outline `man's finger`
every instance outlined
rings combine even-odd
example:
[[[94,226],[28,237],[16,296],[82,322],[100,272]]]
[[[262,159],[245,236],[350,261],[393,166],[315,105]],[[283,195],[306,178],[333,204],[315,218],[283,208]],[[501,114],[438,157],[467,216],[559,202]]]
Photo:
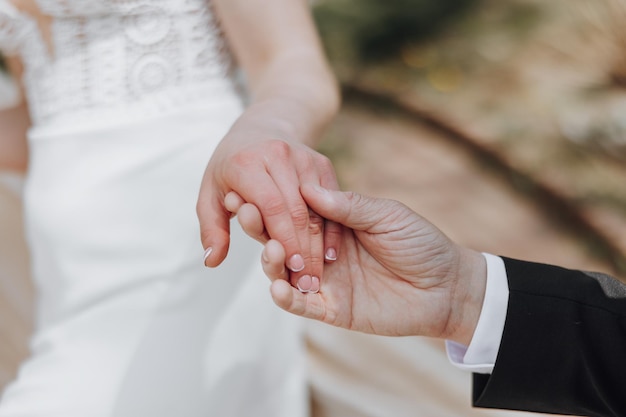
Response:
[[[312,319],[319,320],[323,320],[325,316],[324,300],[321,294],[306,293],[302,293],[294,288],[283,280],[277,280],[271,283],[270,291],[275,304],[281,308],[293,314]]]
[[[384,221],[390,214],[397,210],[397,206],[393,207],[391,206],[394,202],[390,200],[368,197],[352,192],[343,192],[330,190],[316,185],[306,184],[301,187],[302,194],[309,206],[318,213],[325,218],[343,225],[355,230],[367,230]]]

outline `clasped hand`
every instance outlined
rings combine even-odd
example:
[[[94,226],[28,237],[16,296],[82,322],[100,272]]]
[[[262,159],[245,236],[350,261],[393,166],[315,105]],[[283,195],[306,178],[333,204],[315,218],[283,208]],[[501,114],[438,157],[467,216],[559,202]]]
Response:
[[[283,139],[275,132],[265,133],[234,128],[216,149],[207,167],[202,184],[197,209],[201,230],[201,238],[205,251],[205,264],[210,267],[218,266],[227,256],[230,239],[230,218],[245,202],[257,208],[264,221],[248,228],[247,232],[257,239],[265,241],[272,237],[282,243],[286,258],[285,263],[291,270],[289,278],[292,284],[312,291],[318,289],[325,258],[335,258],[340,230],[339,226],[331,222],[324,222],[322,218],[310,210],[300,194],[300,184],[311,183],[337,190],[337,182],[332,164],[327,158],[303,144]],[[239,214],[242,220],[247,218],[245,207]]]
[[[250,236],[265,244],[262,258],[264,271],[271,281],[271,294],[276,304],[289,312],[345,328],[370,333],[396,336],[419,335],[450,339],[460,343],[469,344],[480,314],[486,282],[486,268],[482,255],[454,243],[433,225],[401,203],[391,200],[369,198],[355,193],[334,191],[316,185],[304,184],[299,191],[312,211],[328,221],[341,225],[339,240],[340,255],[336,260],[325,262],[319,293],[297,291],[290,283],[292,273],[284,267],[288,254],[281,240],[258,232],[266,221],[261,209],[232,194],[225,197],[234,203],[229,207],[238,215],[243,228]]]

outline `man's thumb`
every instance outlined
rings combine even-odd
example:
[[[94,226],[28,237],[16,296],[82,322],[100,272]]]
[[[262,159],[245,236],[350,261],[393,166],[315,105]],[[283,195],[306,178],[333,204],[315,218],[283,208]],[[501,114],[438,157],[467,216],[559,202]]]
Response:
[[[305,200],[311,209],[326,219],[339,223],[355,230],[367,230],[373,226],[380,223],[388,214],[389,208],[389,200],[369,197],[353,192],[345,192],[330,190],[317,185],[306,184],[301,187],[301,192]]]

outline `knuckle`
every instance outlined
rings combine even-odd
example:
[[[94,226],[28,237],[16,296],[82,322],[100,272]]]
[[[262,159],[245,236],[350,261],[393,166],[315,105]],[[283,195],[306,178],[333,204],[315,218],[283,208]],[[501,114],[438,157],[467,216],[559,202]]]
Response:
[[[309,233],[314,236],[319,235],[321,235],[324,229],[324,220],[318,215],[314,213],[310,215],[309,220],[308,226],[309,230]]]
[[[238,168],[236,170],[242,169],[246,169],[250,167],[256,163],[256,156],[254,152],[245,151],[241,151],[232,156],[232,165]]]
[[[298,302],[298,300],[294,297],[291,301],[287,310],[297,315],[304,316],[306,317],[306,303],[304,302]]]
[[[351,218],[359,212],[361,206],[363,201],[363,197],[360,193],[353,192],[346,193],[346,197],[350,204],[348,206],[347,212],[344,213],[345,218]]]
[[[298,206],[292,210],[291,214],[293,223],[296,229],[303,229],[307,227],[310,223],[310,218],[308,209],[304,206]]]
[[[334,238],[339,236],[343,233],[342,232],[341,226],[335,223],[328,224],[324,231],[326,235],[330,238]]]
[[[347,197],[345,198],[352,203],[357,204],[359,203],[361,199],[361,195],[358,193],[352,191],[348,191],[343,194]]]
[[[198,217],[202,218],[202,214],[203,215],[208,212],[211,206],[212,193],[210,190],[207,194],[201,190],[196,201],[195,210]]]
[[[279,215],[284,212],[284,205],[281,197],[276,196],[267,196],[259,202],[259,209],[268,217],[274,217]]]
[[[201,231],[200,238],[201,243],[203,248],[207,248],[211,246],[210,238],[210,234],[206,231]]]
[[[327,156],[320,154],[317,161],[317,165],[324,171],[334,171],[334,167],[331,160]]]
[[[298,155],[298,161],[297,161],[300,169],[303,170],[309,170],[317,166],[316,161],[315,155],[310,152],[300,152]]]
[[[286,159],[290,157],[291,153],[291,149],[290,145],[286,142],[281,140],[274,139],[269,141],[267,145],[270,155],[277,158],[282,159]]]

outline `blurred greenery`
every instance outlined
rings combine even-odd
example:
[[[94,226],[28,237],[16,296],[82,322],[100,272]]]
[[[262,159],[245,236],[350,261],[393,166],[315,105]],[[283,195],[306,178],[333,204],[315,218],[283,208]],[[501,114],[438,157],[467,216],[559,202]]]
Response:
[[[426,40],[436,35],[447,25],[470,9],[474,5],[480,0],[384,0],[328,0],[318,2],[314,10],[315,18],[325,43],[330,59],[336,59],[340,56],[356,61],[369,62],[388,58],[395,55],[407,45]]]

